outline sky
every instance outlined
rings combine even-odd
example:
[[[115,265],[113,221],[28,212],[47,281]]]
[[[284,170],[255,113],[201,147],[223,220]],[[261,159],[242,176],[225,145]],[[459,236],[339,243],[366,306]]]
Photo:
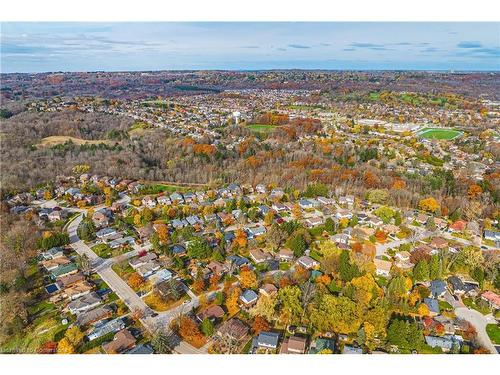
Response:
[[[181,22],[147,23],[1,23],[1,72],[109,71],[225,69],[230,70],[303,69],[388,70],[473,70],[500,71],[500,23],[393,23],[373,22],[349,23],[345,22],[313,23],[283,22],[278,23],[242,22],[226,23],[216,22],[194,23]]]

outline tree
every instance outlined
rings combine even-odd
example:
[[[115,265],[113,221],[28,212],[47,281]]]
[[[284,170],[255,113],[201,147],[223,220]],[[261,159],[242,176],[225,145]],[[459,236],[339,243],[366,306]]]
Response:
[[[422,330],[418,326],[416,322],[411,322],[402,319],[396,318],[390,322],[387,332],[387,339],[389,344],[398,346],[400,348],[413,350],[414,349],[419,349],[424,343]]]
[[[265,214],[264,219],[264,224],[268,226],[272,224],[274,220],[275,214],[273,210],[270,210]]]
[[[468,195],[470,199],[475,199],[483,193],[483,189],[479,185],[475,184],[471,184],[469,187],[468,191]]]
[[[208,337],[212,336],[214,333],[214,326],[210,319],[206,318],[202,321],[200,328],[204,335]]]
[[[301,300],[302,293],[299,287],[290,285],[280,289],[278,293],[278,299],[280,304],[280,308],[281,316],[280,318],[282,322],[298,322],[302,315],[303,311]]]
[[[158,235],[158,237],[162,244],[166,244],[168,241],[169,235],[168,228],[165,224],[161,223],[156,225],[156,231]]]
[[[190,241],[187,247],[187,255],[191,258],[202,260],[208,259],[212,254],[212,249],[208,243],[204,238],[197,238],[191,241]]]
[[[269,245],[274,249],[276,249],[280,247],[286,239],[287,237],[287,233],[276,224],[273,224],[266,233],[266,240]]]
[[[181,337],[191,344],[196,347],[201,347],[205,343],[205,339],[197,325],[194,320],[186,316],[182,316],[179,320],[178,328],[178,332]]]
[[[413,270],[413,274],[415,282],[416,281],[425,281],[429,279],[429,267],[428,263],[425,259],[421,259],[423,260],[419,261]]]
[[[347,250],[343,250],[340,256],[339,261],[339,271],[341,279],[346,282],[350,281],[354,278],[360,275],[360,272],[358,268],[355,264],[351,264],[349,252]]]
[[[258,334],[263,331],[268,331],[270,327],[268,322],[264,318],[260,316],[256,316],[253,322],[252,327],[252,331],[256,334]]]
[[[432,280],[439,279],[442,277],[442,264],[441,260],[437,254],[433,254],[431,258],[429,268],[429,275]]]
[[[65,333],[65,336],[68,340],[71,345],[75,348],[79,346],[82,342],[84,337],[84,335],[81,331],[77,326],[73,326],[73,327],[68,328]]]
[[[360,314],[355,302],[346,297],[335,297],[330,294],[326,293],[320,296],[315,304],[310,308],[310,320],[314,327],[319,331],[330,331],[348,334],[357,332],[361,323]]]
[[[59,342],[57,348],[57,353],[60,354],[74,354],[75,352],[75,348],[71,343],[67,337],[63,337]]]
[[[351,284],[355,289],[354,290],[353,299],[361,306],[367,306],[373,298],[377,296],[383,294],[371,274],[365,274],[365,275],[352,279]]]
[[[396,214],[395,210],[389,207],[385,206],[380,207],[374,211],[374,214],[380,218],[387,225]]]
[[[273,320],[275,317],[275,311],[277,304],[277,298],[276,294],[271,296],[261,296],[258,300],[256,304],[250,311],[250,315],[254,316],[260,316],[264,318],[269,321]]]
[[[438,202],[434,198],[430,197],[428,197],[428,198],[420,200],[419,204],[419,208],[425,211],[427,211],[433,213],[434,213],[441,208]]]
[[[334,234],[336,230],[336,226],[335,223],[331,217],[328,217],[325,221],[324,226],[326,231],[330,234]]]
[[[169,337],[164,333],[160,331],[157,331],[153,336],[151,342],[151,344],[155,352],[159,354],[167,354],[171,353],[171,351],[169,343]]]
[[[297,234],[288,239],[287,243],[286,241],[286,246],[292,250],[294,254],[295,257],[299,257],[302,256],[307,248],[307,244],[302,234]]]
[[[242,269],[240,273],[240,283],[243,288],[248,289],[252,289],[257,287],[257,277],[254,271],[251,270],[247,267],[242,267]]]
[[[144,282],[145,281],[143,277],[141,276],[136,272],[133,272],[128,278],[128,283],[133,290],[138,289]]]
[[[240,309],[238,303],[239,298],[241,294],[241,289],[239,288],[232,288],[234,289],[230,290],[226,298],[226,307],[230,316],[231,316],[237,313]]]

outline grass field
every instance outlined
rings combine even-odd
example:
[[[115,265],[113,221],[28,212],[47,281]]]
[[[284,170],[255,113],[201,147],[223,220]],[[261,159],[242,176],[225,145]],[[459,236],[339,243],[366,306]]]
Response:
[[[420,131],[416,134],[420,137],[427,139],[451,140],[456,138],[462,135],[463,133],[459,131],[452,129],[430,128],[425,128]]]
[[[250,124],[246,126],[253,132],[258,133],[264,133],[262,134],[273,132],[276,127],[275,125],[257,124]]]
[[[69,141],[73,142],[75,144],[80,145],[89,144],[87,145],[96,144],[111,144],[114,142],[107,140],[86,140],[79,138],[68,136],[48,136],[50,137],[43,138],[39,144],[40,146],[45,147],[51,147],[59,144],[63,144]]]
[[[487,333],[491,340],[494,344],[500,345],[500,329],[498,325],[496,324],[488,324],[486,327],[486,329]]]

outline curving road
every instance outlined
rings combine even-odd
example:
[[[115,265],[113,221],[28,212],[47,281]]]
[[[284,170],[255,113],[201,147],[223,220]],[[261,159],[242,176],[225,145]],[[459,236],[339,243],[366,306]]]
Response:
[[[470,309],[466,307],[457,307],[455,311],[456,316],[469,322],[476,330],[478,343],[482,346],[487,349],[493,354],[499,354],[490,339],[486,331],[486,325],[490,323],[497,323],[495,322],[489,321],[489,319],[474,309]]]

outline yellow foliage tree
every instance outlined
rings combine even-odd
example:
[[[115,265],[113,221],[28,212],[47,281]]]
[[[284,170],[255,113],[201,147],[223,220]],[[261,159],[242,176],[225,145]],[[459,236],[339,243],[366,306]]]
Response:
[[[70,342],[66,336],[59,341],[57,349],[58,354],[73,354],[75,353],[75,349],[73,345]]]
[[[440,208],[440,204],[432,197],[431,197],[424,199],[420,200],[419,204],[419,208],[426,211],[434,213]]]

